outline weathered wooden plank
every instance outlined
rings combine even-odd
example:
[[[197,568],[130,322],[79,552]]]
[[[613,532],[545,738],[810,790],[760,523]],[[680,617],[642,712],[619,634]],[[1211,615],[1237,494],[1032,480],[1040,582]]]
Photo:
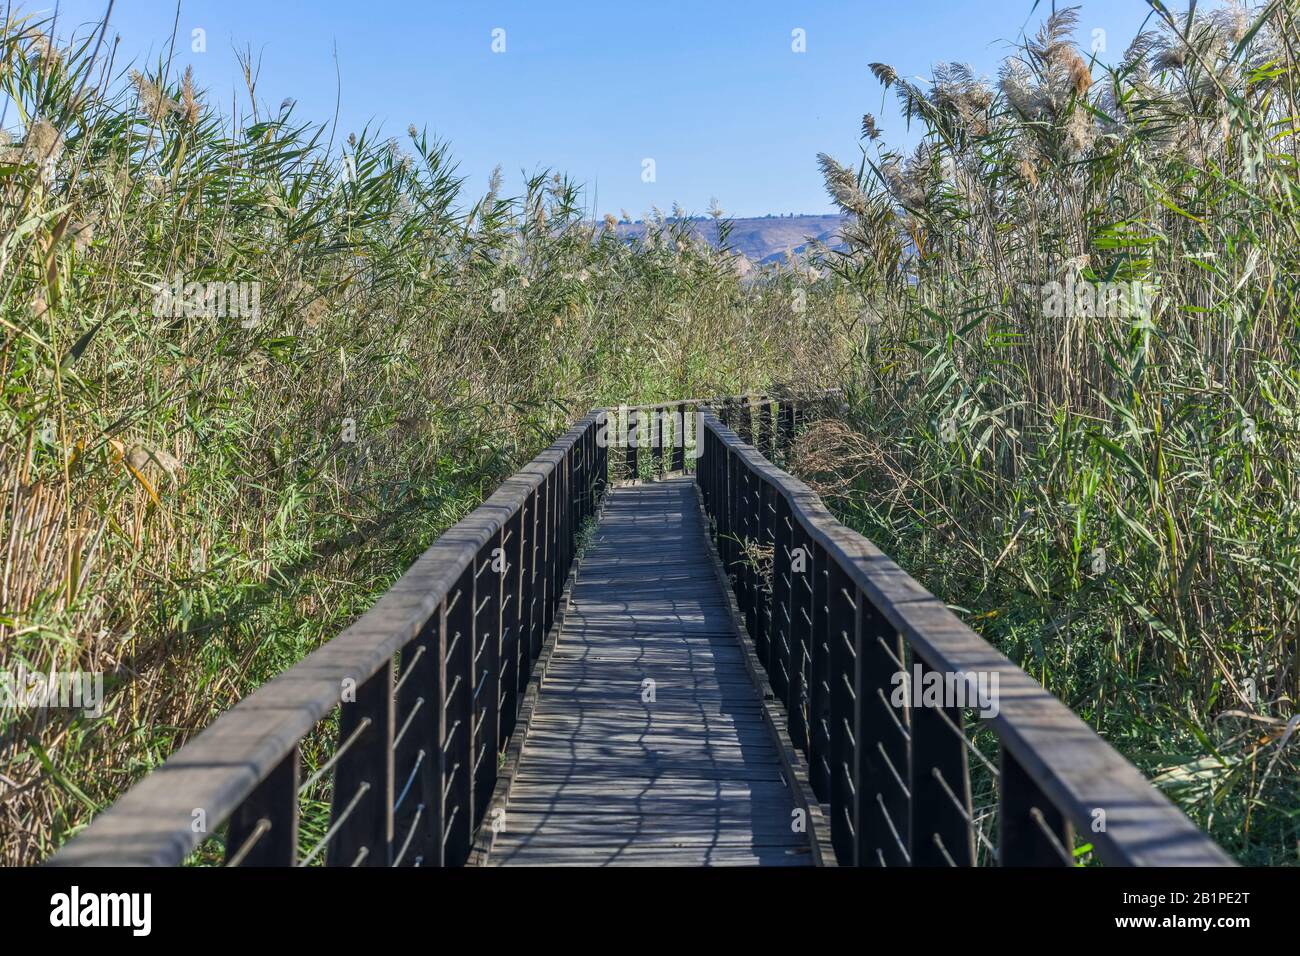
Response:
[[[682,835],[707,834],[731,836],[733,830],[740,837],[760,837],[767,841],[793,836],[792,844],[803,840],[792,828],[789,820],[746,806],[737,805],[721,808],[715,812],[695,812],[671,814],[612,812],[590,813],[516,811],[509,813],[505,831],[513,840],[528,834],[546,832],[559,835],[593,832],[638,832]]]
[[[797,847],[808,842],[787,820],[768,813],[745,813],[738,809],[723,816],[712,813],[667,814],[613,813],[507,813],[498,836],[499,843],[548,843],[552,845],[606,845],[632,842],[652,844],[656,842],[755,845],[763,847]]]
[[[609,755],[558,753],[552,750],[530,750],[526,765],[520,769],[518,779],[522,781],[540,781],[558,778],[590,780],[610,778],[623,782],[669,782],[700,783],[711,789],[717,781],[743,780],[747,782],[781,780],[778,760],[770,754],[760,758],[741,749],[731,758],[701,754],[694,756],[679,754],[660,755],[653,752],[628,752]]]
[[[517,832],[518,823],[515,817],[507,816],[503,821],[503,829],[498,832],[494,852],[511,855],[526,849],[532,854],[539,850],[558,848],[604,847],[616,851],[623,848],[681,848],[726,847],[736,849],[782,848],[806,849],[806,839],[787,825],[782,829],[753,831],[749,820],[721,824],[706,817],[700,817],[701,823],[696,825],[663,817],[651,818],[664,821],[664,829],[647,828],[636,824],[601,827],[601,818],[583,819],[581,825],[566,827],[552,817],[528,817],[538,822],[529,828]],[[636,818],[614,817],[619,820]]]
[[[679,816],[684,819],[693,814],[714,814],[720,819],[746,809],[780,820],[790,821],[794,812],[786,787],[768,783],[765,790],[727,791],[715,793],[661,789],[653,794],[645,794],[638,788],[619,790],[604,788],[568,793],[561,799],[558,785],[543,789],[533,786],[511,796],[506,812],[564,813],[587,814],[614,813]]]
[[[539,732],[535,738],[530,736],[531,755],[535,758],[563,756],[577,763],[589,758],[599,759],[612,758],[631,760],[644,756],[653,761],[676,761],[683,758],[741,763],[748,755],[747,744],[735,741],[719,742],[696,739],[679,740],[673,737],[661,736],[658,743],[648,744],[630,740],[604,741],[596,737],[584,739],[567,738],[562,734]]]
[[[552,698],[570,698],[579,703],[586,701],[609,701],[615,704],[632,702],[652,710],[667,704],[689,705],[702,704],[725,706],[729,703],[756,706],[752,687],[703,678],[693,684],[646,677],[654,682],[653,687],[630,681],[588,682],[560,679],[546,682],[546,690]],[[653,700],[645,700],[644,695],[653,691]]]
[[[624,671],[623,675],[606,679],[598,676],[600,668],[587,665],[580,669],[572,668],[555,675],[548,674],[547,686],[558,691],[570,687],[583,687],[606,690],[611,693],[624,693],[629,686],[640,690],[644,679],[654,679],[657,688],[671,687],[680,689],[704,691],[719,687],[735,687],[747,690],[752,682],[747,683],[748,676],[739,665],[700,665],[696,673],[670,672],[667,668],[643,667],[633,671]]]
[[[694,715],[668,714],[638,716],[629,714],[587,716],[550,714],[536,720],[534,725],[540,729],[564,734],[571,738],[577,735],[627,734],[632,735],[670,734],[677,737],[685,733],[716,739],[723,737],[734,740],[738,733],[750,733],[752,728],[762,724],[752,714],[707,716],[698,720]]]
[[[503,855],[503,864],[517,866],[661,866],[675,867],[690,866],[811,866],[810,851],[806,848],[778,847],[753,848],[728,846],[712,847],[649,847],[629,846],[606,848],[580,847],[531,847],[523,846]]]

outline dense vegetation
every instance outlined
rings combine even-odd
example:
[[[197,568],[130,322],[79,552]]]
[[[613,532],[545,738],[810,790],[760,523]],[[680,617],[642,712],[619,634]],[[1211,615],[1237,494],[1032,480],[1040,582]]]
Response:
[[[46,24],[9,22],[0,37],[3,88],[17,133],[0,156],[0,279],[3,291],[0,386],[0,668],[106,673],[106,715],[94,720],[66,710],[4,710],[0,741],[0,861],[34,863],[214,715],[336,633],[377,596],[431,540],[587,409],[600,404],[732,391],[832,359],[808,332],[812,314],[787,274],[742,284],[731,258],[661,219],[632,244],[582,214],[576,187],[559,176],[537,175],[519,197],[467,197],[446,149],[413,127],[401,142],[362,132],[333,143],[333,128],[295,122],[291,105],[267,109],[248,63],[246,115],[235,119],[208,108],[192,77],[157,69],[115,77],[95,55],[98,33],[56,50]],[[208,310],[185,290],[189,282],[257,283]],[[233,301],[254,304],[259,314],[231,316]]]
[[[759,389],[774,379],[844,385],[850,411],[803,434],[798,467],[839,510],[1142,767],[1225,846],[1246,862],[1294,863],[1300,831],[1297,614],[1300,610],[1300,370],[1295,319],[1300,194],[1295,0],[1252,11],[1228,8],[1153,23],[1114,67],[1090,60],[1073,44],[1074,13],[1056,13],[989,84],[958,65],[941,65],[923,89],[879,63],[871,69],[925,136],[910,156],[887,148],[875,117],[864,117],[862,163],[820,159],[830,193],[846,214],[844,251],[816,250],[822,272],[790,268],[740,274],[719,215],[715,249],[678,216],[657,218],[632,242],[584,211],[579,189],[561,176],[535,175],[517,196],[467,194],[447,148],[413,127],[399,140],[308,123],[259,99],[256,65],[246,61],[247,103],[233,116],[209,108],[194,80],[161,62],[139,73],[111,66],[96,31],[56,49],[48,23],[7,21],[0,36],[8,136],[0,146],[0,669],[103,671],[108,677],[105,716],[93,720],[65,710],[0,711],[0,863],[34,863],[224,708],[343,628],[441,532],[589,406]],[[158,290],[194,283],[250,283],[256,315],[209,307]],[[1116,299],[1058,293],[1123,282]],[[303,830],[319,826],[324,793],[309,795]]]
[[[1300,843],[1300,734],[1294,734],[1300,685],[1300,347],[1296,307],[1300,255],[1299,6],[1276,2],[1253,11],[1231,6],[1173,19],[1154,3],[1151,26],[1112,67],[1088,60],[1075,45],[1076,11],[1059,11],[1005,63],[994,86],[959,65],[939,65],[924,89],[879,63],[871,70],[925,136],[907,157],[883,146],[874,117],[863,119],[863,163],[857,172],[823,156],[828,189],[849,216],[850,251],[833,259],[836,272],[865,298],[848,375],[853,410],[846,423],[824,426],[805,441],[805,470],[857,525],[1101,732],[1241,860],[1295,864]],[[1107,281],[1139,294],[1103,306],[1096,295],[1061,296]]]

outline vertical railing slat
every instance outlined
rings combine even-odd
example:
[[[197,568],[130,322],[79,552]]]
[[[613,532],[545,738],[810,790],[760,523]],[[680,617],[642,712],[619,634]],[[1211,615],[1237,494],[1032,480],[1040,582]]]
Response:
[[[442,699],[438,661],[441,652],[440,615],[435,614],[415,638],[402,650],[402,672],[397,693],[395,724],[401,737],[395,746],[394,763],[395,810],[394,825],[394,865],[435,865],[439,862],[441,802],[441,731],[439,717]]]
[[[793,443],[795,428],[795,408],[792,400],[788,398],[783,398],[780,403],[779,410],[779,421],[777,441],[777,447],[782,455],[788,452]]]
[[[857,604],[862,599],[839,563],[833,561],[828,564],[827,597],[828,608],[827,625],[830,653],[831,696],[829,761],[831,770],[830,793],[831,814],[830,825],[832,843],[839,865],[859,866],[857,853],[859,828],[857,792],[859,788],[857,750],[859,711],[858,684],[859,626]]]
[[[473,812],[472,735],[474,712],[472,696],[474,687],[473,594],[474,567],[472,563],[462,574],[455,589],[443,602],[442,655],[443,664],[444,710],[442,717],[444,818],[443,822],[443,863],[448,866],[460,866],[468,856],[472,836]]]
[[[473,625],[475,662],[473,691],[475,728],[472,762],[475,781],[474,824],[476,828],[488,806],[495,781],[498,740],[499,698],[498,666],[500,623],[500,575],[492,567],[495,549],[500,547],[501,535],[499,529],[477,554],[475,561],[474,604]]]
[[[823,801],[829,801],[831,779],[830,746],[831,678],[828,621],[828,558],[825,551],[809,539],[809,545],[814,557],[813,589],[810,606],[811,627],[809,633],[809,765],[810,783],[816,796]]]
[[[521,524],[520,572],[519,585],[519,658],[520,662],[518,689],[522,697],[539,650],[535,645],[536,631],[536,571],[537,551],[536,538],[537,514],[540,497],[536,488],[526,499]]]
[[[662,408],[655,408],[652,412],[652,469],[654,477],[661,477],[664,471],[664,413]]]
[[[501,627],[499,676],[500,714],[498,730],[498,748],[502,750],[514,729],[519,697],[520,654],[519,623],[520,576],[522,564],[523,528],[523,515],[520,510],[506,521],[503,531],[503,559],[506,565],[500,576]]]
[[[793,569],[793,540],[790,503],[784,494],[777,494],[775,498],[776,514],[774,518],[774,549],[773,644],[770,654],[769,676],[775,697],[785,703],[790,715],[789,694],[792,681],[793,616],[795,612],[792,597],[796,575]]]
[[[860,864],[867,866],[906,866],[909,837],[909,796],[904,790],[910,777],[907,701],[900,691],[906,687],[906,677],[899,665],[906,659],[902,637],[870,602],[860,599],[861,728],[858,737],[858,751]]]
[[[635,480],[639,478],[639,438],[640,412],[636,410],[629,410],[627,414],[626,447],[627,480]]]
[[[376,673],[355,687],[355,699],[351,699],[351,688],[344,689],[344,698],[340,705],[338,741],[342,744],[356,737],[335,765],[330,821],[338,828],[326,850],[327,866],[389,866],[393,831],[394,664],[390,658]]]
[[[786,700],[790,721],[790,734],[793,745],[809,755],[809,692],[810,674],[809,661],[811,646],[814,564],[810,542],[801,524],[795,519],[791,529],[791,589],[790,612],[789,683]]]
[[[227,864],[243,866],[294,866],[297,860],[299,807],[298,796],[300,757],[296,746],[249,795],[230,818],[227,830],[225,856]]]
[[[673,424],[673,447],[672,468],[674,472],[684,473],[686,469],[686,455],[685,440],[687,429],[687,406],[679,403],[675,408]]]
[[[998,865],[1009,867],[1029,866],[1038,867],[1073,866],[1073,827],[1054,806],[1030,776],[1004,746],[1001,750],[999,774],[999,824]]]
[[[774,488],[765,480],[759,479],[756,506],[758,511],[757,542],[760,553],[767,556],[766,577],[760,576],[756,616],[756,628],[753,634],[755,651],[765,670],[770,671],[774,582],[779,567],[777,549],[774,540],[774,518],[773,501],[776,496]]]
[[[540,653],[545,634],[549,632],[554,620],[554,573],[553,569],[555,558],[555,490],[557,482],[554,470],[544,481],[541,490],[542,513],[539,517],[538,539],[539,559],[537,590],[539,625],[534,651],[535,656]]]
[[[921,705],[911,709],[911,857],[913,866],[975,866],[975,840],[967,748],[957,731],[963,727],[963,709],[956,706],[929,706],[921,695]],[[942,682],[945,676],[914,655],[923,683],[933,674]]]

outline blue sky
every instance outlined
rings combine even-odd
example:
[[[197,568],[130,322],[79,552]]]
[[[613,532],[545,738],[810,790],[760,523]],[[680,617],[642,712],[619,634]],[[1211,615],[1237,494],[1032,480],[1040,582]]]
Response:
[[[240,82],[234,51],[249,45],[262,59],[259,99],[275,109],[286,96],[297,100],[297,118],[327,121],[335,114],[337,49],[340,125],[345,133],[371,122],[400,137],[412,122],[447,140],[472,193],[481,192],[494,165],[501,164],[509,193],[526,170],[561,169],[586,186],[588,206],[597,214],[625,209],[637,219],[654,204],[667,211],[675,200],[692,212],[703,212],[714,196],[731,216],[831,211],[815,165],[819,150],[856,163],[861,115],[875,112],[889,142],[914,142],[867,68],[871,61],[885,61],[906,75],[926,74],[936,60],[959,60],[990,76],[1021,29],[1035,30],[1051,0],[977,0],[773,2],[766,0],[581,0],[368,0],[181,0],[175,62],[180,70],[192,63],[200,87],[228,106]],[[166,51],[176,13],[175,0],[117,0],[110,29],[121,37],[119,61],[150,62]],[[1117,59],[1150,10],[1144,0],[1091,0],[1082,4],[1080,42],[1088,50],[1094,30],[1105,30],[1105,60]],[[102,15],[108,0],[60,0],[60,36]],[[55,0],[29,0],[19,6],[27,13],[53,13]],[[191,35],[196,28],[206,31],[206,53],[191,52]],[[645,159],[654,160],[654,182],[642,178]],[[804,52],[796,52],[796,30],[802,30]]]

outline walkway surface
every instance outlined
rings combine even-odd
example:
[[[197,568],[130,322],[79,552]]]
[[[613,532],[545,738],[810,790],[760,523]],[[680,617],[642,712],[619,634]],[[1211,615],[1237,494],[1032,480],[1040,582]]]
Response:
[[[794,802],[781,774],[779,753],[766,725],[714,567],[691,478],[676,478],[612,489],[575,583],[570,607],[549,665],[508,800],[506,818],[490,856],[489,865],[810,865],[807,835],[793,831]]]

